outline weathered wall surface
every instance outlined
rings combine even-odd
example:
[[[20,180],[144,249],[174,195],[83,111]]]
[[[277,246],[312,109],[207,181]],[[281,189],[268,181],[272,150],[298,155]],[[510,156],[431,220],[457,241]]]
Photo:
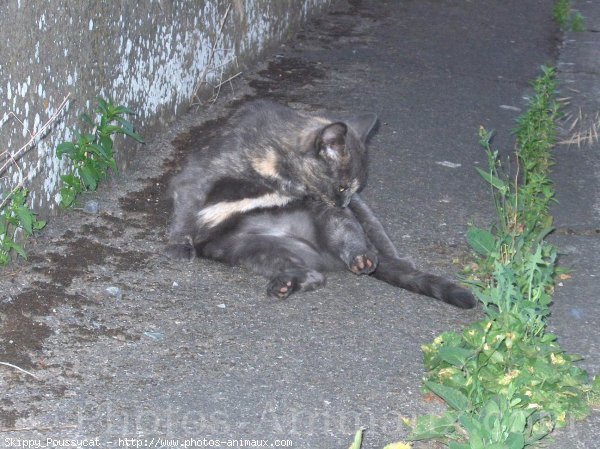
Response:
[[[232,73],[236,64],[255,58],[268,44],[281,40],[292,31],[311,13],[323,7],[330,0],[137,0],[95,2],[68,0],[7,0],[0,3],[0,146],[0,187],[4,194],[21,183],[30,190],[31,206],[38,211],[52,211],[59,202],[60,176],[65,170],[65,163],[54,156],[56,144],[73,138],[72,128],[80,126],[78,115],[93,109],[95,96],[110,97],[138,112],[134,121],[137,129],[144,131],[170,120],[189,105],[198,82],[203,78],[213,83],[226,73]],[[49,120],[70,93],[67,105],[50,129],[34,141],[23,155],[14,155]],[[118,150],[135,147],[132,140]]]

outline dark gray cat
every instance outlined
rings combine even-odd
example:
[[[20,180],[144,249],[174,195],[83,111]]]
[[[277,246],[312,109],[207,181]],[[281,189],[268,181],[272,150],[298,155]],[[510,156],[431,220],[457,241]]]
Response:
[[[174,212],[167,254],[176,259],[193,259],[196,255],[248,268],[268,278],[267,293],[282,299],[294,292],[311,290],[326,284],[324,272],[348,269],[356,274],[367,274],[404,289],[436,298],[462,308],[472,308],[477,302],[467,289],[440,277],[417,270],[411,262],[401,257],[380,223],[358,193],[365,186],[367,175],[367,153],[365,142],[377,119],[372,113],[341,120],[307,115],[271,102],[257,101],[244,105],[234,114],[229,131],[210,146],[203,148],[194,154],[183,171],[172,181],[171,190],[174,201]]]

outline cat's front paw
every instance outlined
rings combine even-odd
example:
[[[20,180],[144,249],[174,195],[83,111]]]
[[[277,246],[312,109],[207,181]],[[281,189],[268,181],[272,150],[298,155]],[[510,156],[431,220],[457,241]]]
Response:
[[[293,270],[295,271],[283,272],[278,274],[270,280],[267,289],[267,293],[271,296],[283,299],[288,297],[291,294],[297,291],[309,291],[314,290],[326,284],[326,278],[324,274],[314,270],[302,271],[304,270]]]
[[[371,252],[366,252],[366,253],[357,255],[352,258],[348,266],[351,271],[356,274],[369,274],[373,272],[376,268],[378,263],[378,259],[376,254]]]
[[[164,252],[166,256],[173,260],[180,261],[190,261],[194,259],[196,255],[195,249],[191,244],[187,243],[171,243],[166,246]]]

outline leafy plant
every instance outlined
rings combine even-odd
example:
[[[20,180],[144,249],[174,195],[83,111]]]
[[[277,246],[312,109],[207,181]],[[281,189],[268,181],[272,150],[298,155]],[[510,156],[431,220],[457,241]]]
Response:
[[[9,263],[13,252],[26,260],[26,254],[22,245],[16,242],[19,231],[31,236],[35,231],[40,230],[46,225],[45,221],[36,219],[36,214],[31,211],[26,204],[28,193],[27,189],[16,189],[1,203],[5,205],[0,208],[0,265],[5,265]]]
[[[468,229],[467,238],[477,256],[478,269],[471,283],[475,293],[483,303],[487,317],[467,327],[462,333],[446,332],[422,348],[427,375],[424,387],[444,400],[451,409],[443,415],[419,417],[411,426],[413,440],[436,438],[447,441],[450,449],[470,449],[489,448],[518,449],[533,445],[556,427],[565,426],[568,415],[579,419],[590,412],[590,404],[600,399],[600,382],[597,378],[591,382],[586,372],[574,364],[580,357],[567,354],[560,348],[555,335],[546,331],[556,271],[556,249],[544,240],[552,229],[552,217],[547,213],[554,194],[548,175],[552,162],[550,152],[556,137],[556,121],[560,112],[555,97],[554,71],[543,66],[543,73],[533,84],[535,94],[526,113],[519,118],[516,129],[518,174],[513,181],[502,173],[497,151],[490,149],[491,133],[481,128],[480,141],[488,157],[488,171],[477,169],[483,179],[491,186],[498,221],[488,230],[475,227]]]
[[[59,158],[65,155],[72,161],[72,172],[61,176],[64,185],[61,191],[61,205],[66,207],[73,204],[78,194],[87,190],[96,190],[99,181],[105,178],[109,170],[117,170],[113,146],[113,135],[118,134],[129,136],[142,143],[142,138],[134,132],[132,124],[123,117],[134,112],[123,106],[115,106],[112,101],[98,98],[97,113],[99,122],[95,123],[86,113],[80,117],[93,129],[90,133],[76,133],[76,141],[59,143],[56,152]],[[29,236],[46,226],[46,221],[36,219],[35,213],[30,210],[26,204],[28,189],[16,188],[0,199],[0,266],[8,264],[14,254],[26,259],[26,253],[19,239],[19,233]]]
[[[494,259],[504,264],[518,261],[515,255],[523,250],[527,242],[540,243],[552,229],[552,217],[547,213],[554,194],[551,182],[548,176],[552,163],[550,152],[556,140],[556,121],[559,117],[559,104],[554,98],[554,92],[556,87],[554,69],[542,67],[543,74],[534,81],[535,96],[531,99],[528,111],[518,119],[516,131],[518,172],[513,181],[502,170],[502,165],[499,160],[497,151],[492,150],[490,143],[493,133],[480,127],[480,143],[486,151],[488,162],[488,171],[477,170],[484,180],[490,184],[496,211],[497,220],[490,231],[472,227],[467,234],[467,240],[478,254],[483,257],[479,262],[481,269],[479,274],[492,273]]]
[[[423,348],[426,369],[429,374],[424,386],[444,399],[455,410],[463,412],[479,408],[493,397],[508,397],[519,400],[516,404],[523,408],[538,408],[552,415],[559,426],[566,424],[566,414],[570,413],[576,417],[581,417],[590,412],[586,397],[592,391],[586,372],[573,365],[580,357],[566,354],[557,343],[556,336],[548,333],[541,335],[528,336],[526,324],[519,315],[504,313],[492,319],[488,318],[472,324],[460,334],[451,332],[443,334],[432,343]]]
[[[585,31],[584,18],[580,12],[572,10],[571,0],[558,0],[553,7],[553,18],[558,25],[565,31],[576,31],[578,32]]]
[[[106,177],[109,170],[117,171],[116,163],[113,145],[113,135],[122,134],[130,137],[139,142],[143,142],[143,138],[133,130],[133,125],[123,117],[135,113],[124,106],[114,105],[112,101],[97,98],[98,105],[96,111],[99,117],[99,122],[94,122],[88,114],[82,114],[81,119],[92,128],[91,133],[76,133],[76,140],[72,142],[64,142],[58,145],[56,151],[57,157],[67,156],[71,160],[73,167],[71,173],[60,176],[64,184],[61,190],[61,206],[67,207],[73,204],[80,193],[91,190],[96,190],[98,183]]]
[[[508,398],[500,396],[494,396],[470,413],[458,411],[447,412],[440,417],[423,416],[418,418],[413,428],[412,439],[417,440],[436,438],[447,440],[449,449],[520,449],[534,444],[546,435],[552,423],[545,415],[541,414],[534,408],[525,409],[517,407],[520,402],[518,398]]]

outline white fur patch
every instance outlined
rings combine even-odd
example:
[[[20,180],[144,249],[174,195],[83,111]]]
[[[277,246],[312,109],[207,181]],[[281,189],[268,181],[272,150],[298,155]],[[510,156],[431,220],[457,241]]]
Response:
[[[216,226],[230,217],[235,214],[247,212],[256,209],[275,207],[281,207],[289,203],[292,199],[292,197],[287,196],[276,193],[270,193],[254,198],[250,198],[234,201],[226,201],[217,203],[207,207],[198,212],[198,219],[200,223],[212,228]]]
[[[340,155],[338,150],[329,145],[327,145],[324,150],[325,153],[328,158],[334,161],[338,161],[340,159]]]

